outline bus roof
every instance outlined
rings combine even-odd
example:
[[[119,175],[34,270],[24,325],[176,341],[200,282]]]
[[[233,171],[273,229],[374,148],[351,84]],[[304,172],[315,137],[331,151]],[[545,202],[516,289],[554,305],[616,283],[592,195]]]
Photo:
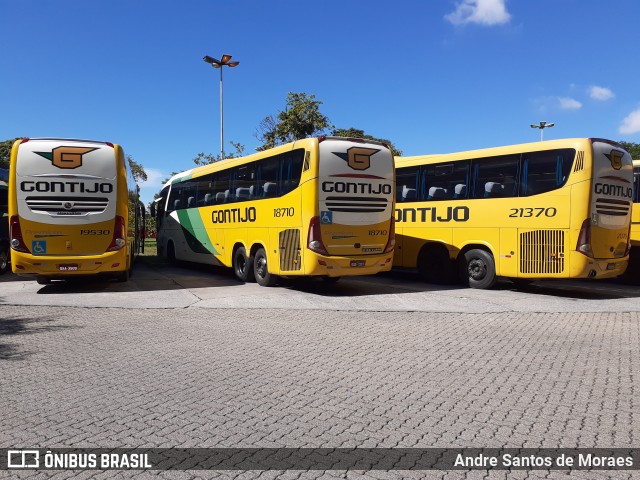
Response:
[[[395,157],[396,163],[409,164],[418,164],[425,161],[436,158],[440,161],[480,158],[494,155],[498,152],[502,154],[510,154],[529,151],[538,151],[572,147],[577,148],[585,148],[585,144],[595,141],[599,141],[609,143],[613,145],[619,145],[618,143],[610,140],[595,138],[570,138],[566,139],[561,139],[501,146],[443,154],[434,154],[400,157]]]

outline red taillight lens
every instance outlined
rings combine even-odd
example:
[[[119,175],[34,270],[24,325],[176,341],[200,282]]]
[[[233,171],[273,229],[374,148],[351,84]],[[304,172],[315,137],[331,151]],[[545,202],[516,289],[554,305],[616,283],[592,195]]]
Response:
[[[384,250],[384,253],[389,253],[393,251],[395,246],[396,241],[395,238],[395,218],[391,218],[390,226],[390,230],[389,239],[386,246]]]
[[[116,216],[115,221],[113,237],[112,241],[106,251],[115,251],[119,250],[125,246],[126,242],[126,228],[123,216]]]
[[[590,219],[586,219],[582,224],[576,248],[577,251],[591,258],[594,258],[593,252],[591,246],[591,224]]]
[[[22,235],[21,230],[19,219],[18,215],[13,215],[10,220],[10,239],[11,237],[10,245],[13,250],[25,253],[30,253],[30,252],[25,243]]]
[[[321,237],[320,218],[319,216],[314,216],[311,220],[309,225],[308,238],[308,243],[307,247],[311,250],[319,254],[324,255],[329,255],[324,245]]]

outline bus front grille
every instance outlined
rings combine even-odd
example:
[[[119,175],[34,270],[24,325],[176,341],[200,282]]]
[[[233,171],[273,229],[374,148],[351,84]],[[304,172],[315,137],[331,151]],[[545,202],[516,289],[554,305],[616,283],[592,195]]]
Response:
[[[564,271],[565,259],[565,232],[561,230],[536,230],[534,231],[524,232],[520,234],[520,273],[533,274],[548,274],[561,273]]]
[[[326,198],[326,205],[328,210],[334,212],[348,212],[367,213],[384,212],[386,209],[389,203],[387,199],[382,197],[354,197],[330,196]]]
[[[92,213],[103,213],[109,204],[108,198],[102,197],[44,197],[27,197],[25,201],[30,210],[36,213],[46,213],[53,216],[59,216],[82,215]]]
[[[596,212],[599,214],[617,216],[626,216],[630,211],[631,206],[630,202],[622,200],[600,198],[596,198]]]

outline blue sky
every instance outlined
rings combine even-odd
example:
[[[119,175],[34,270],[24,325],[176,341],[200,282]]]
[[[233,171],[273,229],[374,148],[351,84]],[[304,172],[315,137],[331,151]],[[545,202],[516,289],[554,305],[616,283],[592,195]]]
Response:
[[[148,171],[150,178],[141,191],[147,203],[170,172],[191,168],[197,152],[219,153],[219,73],[201,60],[204,54],[219,58],[226,52],[241,64],[224,72],[225,150],[230,150],[229,140],[242,143],[250,153],[260,144],[255,135],[261,119],[284,108],[287,92],[307,92],[323,102],[320,110],[339,128],[357,127],[372,135],[391,139],[406,155],[449,152],[539,140],[539,132],[529,126],[544,119],[557,125],[544,131],[545,139],[594,136],[640,143],[640,64],[636,61],[640,44],[640,2],[636,0],[535,0],[455,0],[361,1],[157,0],[0,0],[0,105],[0,140],[21,136],[86,138],[120,143]]]

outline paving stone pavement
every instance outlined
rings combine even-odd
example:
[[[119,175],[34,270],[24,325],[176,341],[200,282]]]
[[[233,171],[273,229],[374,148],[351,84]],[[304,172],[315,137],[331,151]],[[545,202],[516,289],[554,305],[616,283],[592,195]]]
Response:
[[[584,313],[456,313],[277,310],[245,310],[84,308],[0,305],[0,446],[11,447],[568,447],[640,447],[640,351],[640,312]],[[368,471],[131,472],[104,471],[0,472],[8,478],[236,478],[240,479],[357,478],[387,479],[408,478],[638,478],[633,472],[479,471]]]

